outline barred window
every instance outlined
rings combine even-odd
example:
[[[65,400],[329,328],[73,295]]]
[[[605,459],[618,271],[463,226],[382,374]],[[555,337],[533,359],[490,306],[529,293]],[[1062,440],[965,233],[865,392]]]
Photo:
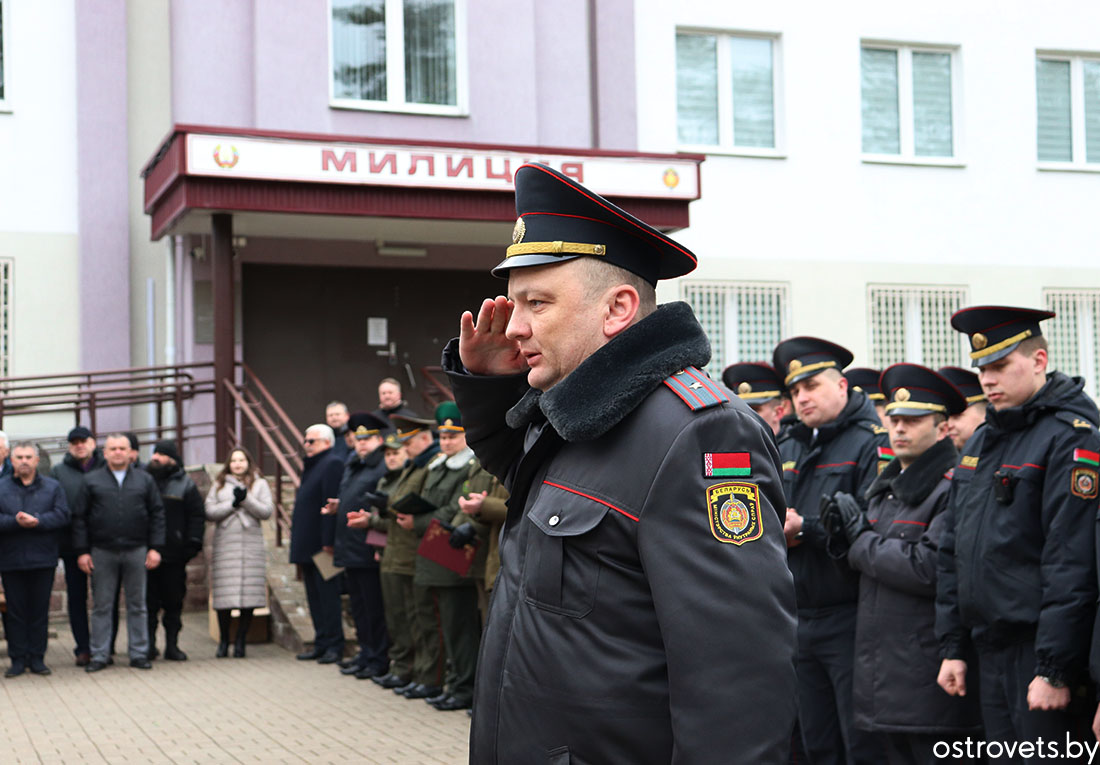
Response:
[[[1044,304],[1047,309],[1055,312],[1057,316],[1044,324],[1043,332],[1047,339],[1052,368],[1070,375],[1079,375],[1085,378],[1086,390],[1095,398],[1100,388],[1097,383],[1100,372],[1098,365],[1100,358],[1100,290],[1079,290],[1051,288],[1043,290]]]
[[[900,362],[918,363],[932,368],[947,366],[969,366],[965,337],[950,326],[951,315],[967,304],[968,296],[966,287],[913,287],[897,285],[869,285],[868,302],[868,326],[872,366],[881,369]]]
[[[0,258],[0,377],[6,377],[10,375],[12,325],[13,297],[12,281],[14,266],[13,260],[9,258]]]
[[[789,315],[788,285],[784,283],[736,282],[699,282],[687,280],[681,282],[681,298],[691,305],[711,344],[711,360],[705,370],[717,380],[726,366],[739,362],[771,361],[772,352],[776,344],[788,335]]]

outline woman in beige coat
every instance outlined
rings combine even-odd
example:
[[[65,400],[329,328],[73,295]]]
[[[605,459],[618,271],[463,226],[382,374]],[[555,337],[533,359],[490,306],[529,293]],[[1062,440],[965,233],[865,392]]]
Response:
[[[221,658],[228,654],[231,609],[240,609],[240,617],[234,648],[234,657],[244,657],[246,640],[254,609],[266,606],[266,555],[260,522],[270,517],[274,509],[270,488],[245,449],[238,447],[232,451],[206,497],[205,506],[206,518],[216,523],[213,545],[211,581],[213,606],[217,614],[220,637],[216,657]]]

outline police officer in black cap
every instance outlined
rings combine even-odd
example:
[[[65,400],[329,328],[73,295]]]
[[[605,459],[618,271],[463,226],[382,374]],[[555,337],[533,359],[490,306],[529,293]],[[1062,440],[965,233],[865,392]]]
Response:
[[[879,382],[881,375],[881,371],[876,369],[858,367],[846,370],[844,375],[848,382],[850,390],[862,391],[873,404],[878,414],[883,427],[887,427],[885,409],[886,403],[885,396],[880,388]]]
[[[782,341],[773,352],[774,367],[782,373],[800,422],[792,427],[780,447],[788,508],[785,529],[789,550],[789,563],[794,576],[799,609],[798,650],[799,719],[804,747],[810,763],[880,764],[882,760],[881,746],[874,736],[853,726],[852,681],[858,578],[841,554],[833,558],[826,549],[827,537],[820,518],[822,500],[840,491],[852,495],[864,508],[866,489],[889,460],[886,433],[870,399],[862,391],[851,391],[841,371],[852,361],[852,354],[840,345],[813,337],[796,337]]]
[[[988,403],[977,374],[964,368],[949,366],[936,371],[949,380],[963,393],[967,406],[964,411],[948,417],[948,434],[960,452],[977,429],[984,425]]]
[[[877,733],[883,742],[887,762],[898,765],[929,765],[936,761],[936,743],[981,734],[979,707],[974,696],[952,698],[931,681],[940,667],[934,635],[936,563],[943,518],[957,452],[947,433],[947,417],[964,411],[966,404],[962,393],[944,377],[922,366],[905,363],[891,366],[880,376],[893,458],[869,487],[867,513],[849,494],[837,493],[822,515],[836,514],[835,522],[825,519],[826,530],[840,538],[829,541],[847,549],[848,562],[860,575],[853,696],[856,727]]]
[[[942,661],[938,682],[949,694],[962,695],[972,680],[965,657],[971,646],[977,649],[983,722],[988,741],[1066,740],[1074,726],[1073,689],[1084,679],[1097,596],[1094,535],[1096,520],[1100,440],[1096,428],[1099,418],[1095,404],[1083,393],[1083,380],[1048,370],[1047,346],[1039,323],[1055,315],[1049,311],[993,306],[966,308],[953,315],[951,325],[969,337],[972,358],[989,403],[986,423],[967,443],[954,477],[939,559],[936,629]]]
[[[443,356],[471,446],[484,467],[503,481],[512,494],[500,545],[502,568],[494,590],[482,646],[474,702],[471,763],[589,762],[666,765],[670,762],[785,763],[795,714],[794,599],[781,528],[784,501],[773,434],[757,415],[699,369],[709,361],[709,344],[690,307],[680,302],[656,307],[655,282],[692,271],[696,258],[682,246],[565,176],[543,165],[523,165],[515,177],[518,219],[506,258],[494,271],[508,278],[509,296],[484,301],[477,316],[463,314],[460,338],[448,345]]]
[[[723,372],[722,377],[724,384],[761,417],[769,426],[777,438],[780,436],[782,419],[790,412],[790,403],[781,379],[772,366],[765,363],[741,363],[728,366]]]

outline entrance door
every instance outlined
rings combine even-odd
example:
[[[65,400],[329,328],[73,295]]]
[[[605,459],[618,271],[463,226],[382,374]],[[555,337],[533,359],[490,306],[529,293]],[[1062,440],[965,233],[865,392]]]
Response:
[[[441,352],[447,341],[458,334],[461,311],[478,309],[483,298],[503,293],[507,283],[481,271],[367,269],[245,264],[242,272],[243,357],[301,429],[324,419],[324,405],[331,400],[345,401],[352,412],[373,410],[378,406],[377,384],[387,376],[400,380],[409,407],[427,416],[431,414],[423,368],[439,365]]]

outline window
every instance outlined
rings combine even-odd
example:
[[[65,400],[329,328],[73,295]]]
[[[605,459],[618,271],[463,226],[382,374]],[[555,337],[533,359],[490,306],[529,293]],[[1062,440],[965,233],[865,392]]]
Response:
[[[1045,308],[1056,313],[1056,317],[1045,323],[1043,331],[1048,341],[1051,367],[1071,375],[1079,375],[1085,378],[1086,390],[1095,398],[1100,388],[1098,381],[1100,374],[1100,290],[1047,289],[1043,291]]]
[[[678,140],[682,147],[777,156],[777,115],[775,91],[778,40],[772,37],[713,34],[697,32],[678,32],[676,38],[677,93],[677,118]]]
[[[905,362],[921,364],[933,368],[945,366],[970,366],[968,354],[969,348],[965,335],[954,330],[950,324],[950,317],[968,303],[967,289],[963,287],[912,287],[896,285],[869,285],[868,302],[869,313],[868,320],[872,366],[883,369],[895,363]]]
[[[464,0],[331,0],[332,105],[342,107],[447,115],[465,114],[465,66],[463,24]]]
[[[955,86],[955,54],[953,50],[864,44],[861,50],[862,146],[865,161],[899,161],[940,164],[957,156]]]
[[[0,258],[0,377],[6,377],[10,375],[12,326],[13,298],[13,289],[12,285],[14,262],[11,258]]]
[[[683,281],[681,285],[681,298],[691,305],[711,344],[711,360],[705,370],[716,379],[720,379],[721,372],[728,365],[739,362],[771,361],[773,348],[788,334],[789,314],[788,285],[781,283],[725,282],[705,282]]]
[[[1081,169],[1100,169],[1100,57],[1062,56],[1055,54],[1042,54],[1036,58],[1037,130],[1037,155],[1039,163],[1055,163],[1056,167],[1076,166]]]

